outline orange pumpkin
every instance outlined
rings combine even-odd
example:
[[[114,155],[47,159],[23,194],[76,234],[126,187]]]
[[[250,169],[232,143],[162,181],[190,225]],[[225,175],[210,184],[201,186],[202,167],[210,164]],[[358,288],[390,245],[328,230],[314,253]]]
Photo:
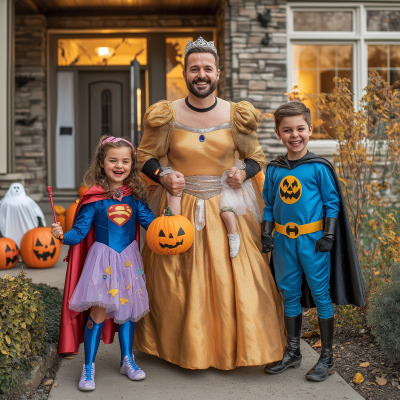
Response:
[[[15,266],[18,261],[19,257],[19,250],[17,245],[14,240],[10,238],[6,238],[0,233],[0,270],[5,269],[9,269]]]
[[[53,266],[59,259],[61,251],[61,244],[59,240],[54,238],[51,232],[51,227],[44,227],[40,218],[38,216],[39,223],[39,227],[30,230],[23,236],[20,247],[21,257],[26,265],[33,268],[48,268]]]
[[[80,198],[88,191],[88,187],[84,185],[81,185],[78,190],[78,194]]]
[[[74,217],[79,201],[79,199],[78,199],[67,208],[65,220],[65,229],[64,231],[65,233],[72,229],[74,218]]]
[[[154,252],[161,255],[173,255],[185,252],[190,248],[193,243],[194,237],[194,230],[192,225],[188,219],[180,215],[174,215],[169,207],[166,207],[165,215],[157,218],[151,223],[147,231],[146,237],[146,241],[150,249]]]

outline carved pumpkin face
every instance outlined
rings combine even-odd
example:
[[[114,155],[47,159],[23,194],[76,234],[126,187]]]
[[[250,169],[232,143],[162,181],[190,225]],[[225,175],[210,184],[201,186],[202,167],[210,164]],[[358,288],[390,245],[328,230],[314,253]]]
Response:
[[[61,243],[53,237],[51,233],[51,229],[47,227],[39,227],[30,230],[25,234],[21,242],[21,255],[25,264],[33,268],[48,268],[54,265],[58,260],[61,250]]]
[[[280,197],[284,203],[289,204],[293,204],[297,202],[300,198],[302,193],[302,186],[300,182],[296,177],[292,176],[286,176],[281,182],[279,187],[279,191]]]
[[[167,207],[165,215],[155,219],[150,225],[147,231],[146,237],[146,241],[151,250],[160,255],[172,255],[182,253],[188,250],[192,245],[194,237],[194,230],[192,225],[188,219],[180,215],[174,215],[171,210]]]
[[[12,239],[3,237],[0,232],[0,269],[9,269],[15,266],[18,261],[19,257],[19,250],[17,245]]]

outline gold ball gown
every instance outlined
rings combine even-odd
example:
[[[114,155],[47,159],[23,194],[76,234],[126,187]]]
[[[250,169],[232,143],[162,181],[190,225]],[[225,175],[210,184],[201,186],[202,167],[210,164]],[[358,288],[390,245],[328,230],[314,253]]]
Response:
[[[150,312],[136,324],[134,347],[143,352],[151,354],[188,369],[205,369],[211,367],[228,370],[241,366],[252,366],[270,363],[281,359],[286,345],[284,329],[282,300],[270,271],[267,255],[261,253],[261,226],[252,213],[235,217],[241,245],[238,257],[231,259],[226,228],[220,214],[220,194],[204,201],[205,227],[199,231],[195,228],[195,236],[193,246],[185,253],[169,256],[154,254],[145,243],[142,252],[150,304]],[[188,127],[177,123],[172,102],[160,101],[148,109],[144,118],[144,134],[137,152],[140,168],[150,159],[168,157],[168,166],[188,177],[193,176],[220,176],[234,164],[236,153],[242,159],[253,159],[263,168],[266,159],[257,139],[258,118],[254,107],[248,102],[231,103],[231,119],[225,124],[205,130]],[[182,214],[194,224],[198,197],[184,192],[182,199]],[[251,179],[261,213],[264,207],[260,187],[261,172]],[[158,216],[167,205],[166,190],[162,187],[155,213]],[[204,137],[204,141],[199,140],[200,132]]]

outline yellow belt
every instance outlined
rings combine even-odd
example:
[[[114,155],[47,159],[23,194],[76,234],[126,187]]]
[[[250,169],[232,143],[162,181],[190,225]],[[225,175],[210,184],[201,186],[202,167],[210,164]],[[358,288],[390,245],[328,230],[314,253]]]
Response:
[[[300,235],[313,233],[324,229],[324,219],[319,221],[302,225],[298,225],[295,223],[287,223],[285,226],[281,225],[275,221],[275,231],[288,237],[292,239],[296,239]]]

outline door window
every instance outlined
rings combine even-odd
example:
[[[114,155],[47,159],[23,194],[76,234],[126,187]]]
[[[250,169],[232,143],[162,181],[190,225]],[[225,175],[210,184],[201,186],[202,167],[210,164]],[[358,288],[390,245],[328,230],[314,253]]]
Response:
[[[167,100],[173,101],[187,96],[188,91],[187,90],[186,84],[183,78],[184,60],[184,50],[189,40],[193,41],[193,37],[182,37],[178,38],[166,38],[166,84]]]
[[[391,85],[400,79],[400,45],[398,44],[393,45],[385,44],[374,45],[370,44],[368,47],[368,68],[375,68],[380,75]]]

